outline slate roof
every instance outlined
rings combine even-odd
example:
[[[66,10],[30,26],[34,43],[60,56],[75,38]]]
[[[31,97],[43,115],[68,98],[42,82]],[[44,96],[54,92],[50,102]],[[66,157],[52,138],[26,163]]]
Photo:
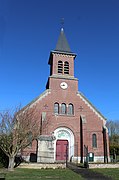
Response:
[[[61,28],[61,31],[57,42],[55,51],[64,52],[72,53],[71,52],[70,47],[67,40],[65,35],[64,30],[65,29]]]

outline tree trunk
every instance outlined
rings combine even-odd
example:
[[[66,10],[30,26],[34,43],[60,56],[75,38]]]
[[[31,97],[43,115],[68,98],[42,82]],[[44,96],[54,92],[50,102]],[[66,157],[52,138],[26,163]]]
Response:
[[[13,171],[14,169],[14,161],[15,157],[14,156],[10,156],[12,157],[9,157],[9,162],[8,169],[9,171]]]

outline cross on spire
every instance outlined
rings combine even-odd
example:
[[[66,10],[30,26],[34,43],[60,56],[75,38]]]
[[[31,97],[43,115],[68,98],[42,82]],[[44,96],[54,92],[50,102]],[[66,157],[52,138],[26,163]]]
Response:
[[[56,51],[65,52],[71,53],[71,51],[67,40],[65,35],[63,27],[64,23],[64,18],[61,19],[61,24],[62,26],[60,34],[56,45],[56,50],[55,48]]]

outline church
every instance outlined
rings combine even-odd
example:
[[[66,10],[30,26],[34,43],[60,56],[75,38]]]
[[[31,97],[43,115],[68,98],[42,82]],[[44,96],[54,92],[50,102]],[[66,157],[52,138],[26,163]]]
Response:
[[[68,161],[75,162],[84,162],[88,158],[89,162],[109,162],[109,148],[108,131],[106,125],[106,119],[78,89],[78,79],[74,75],[74,65],[76,54],[71,51],[66,36],[62,27],[60,33],[55,50],[51,51],[48,63],[50,67],[50,72],[46,86],[46,90],[38,97],[26,106],[32,107],[37,106],[40,116],[39,123],[41,127],[41,132],[37,139],[32,142],[31,146],[27,147],[22,153],[23,158],[27,161],[43,163],[51,163]]]

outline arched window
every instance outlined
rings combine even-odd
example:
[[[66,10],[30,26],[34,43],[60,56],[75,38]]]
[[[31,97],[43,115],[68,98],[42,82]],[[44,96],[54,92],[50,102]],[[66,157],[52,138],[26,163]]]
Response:
[[[64,74],[69,74],[69,64],[66,60],[64,63]]]
[[[61,114],[66,114],[66,105],[67,104],[63,103],[61,105]]]
[[[62,75],[63,71],[63,62],[62,61],[58,61],[58,73],[61,73]]]
[[[74,113],[74,108],[73,104],[70,103],[68,106],[68,115],[73,115]]]
[[[92,134],[92,146],[93,148],[97,148],[97,138],[96,134]]]
[[[33,136],[31,131],[29,131],[27,141],[29,149],[31,146],[32,148],[32,144]]]
[[[54,112],[55,114],[59,114],[59,105],[60,104],[56,103],[54,105]]]

